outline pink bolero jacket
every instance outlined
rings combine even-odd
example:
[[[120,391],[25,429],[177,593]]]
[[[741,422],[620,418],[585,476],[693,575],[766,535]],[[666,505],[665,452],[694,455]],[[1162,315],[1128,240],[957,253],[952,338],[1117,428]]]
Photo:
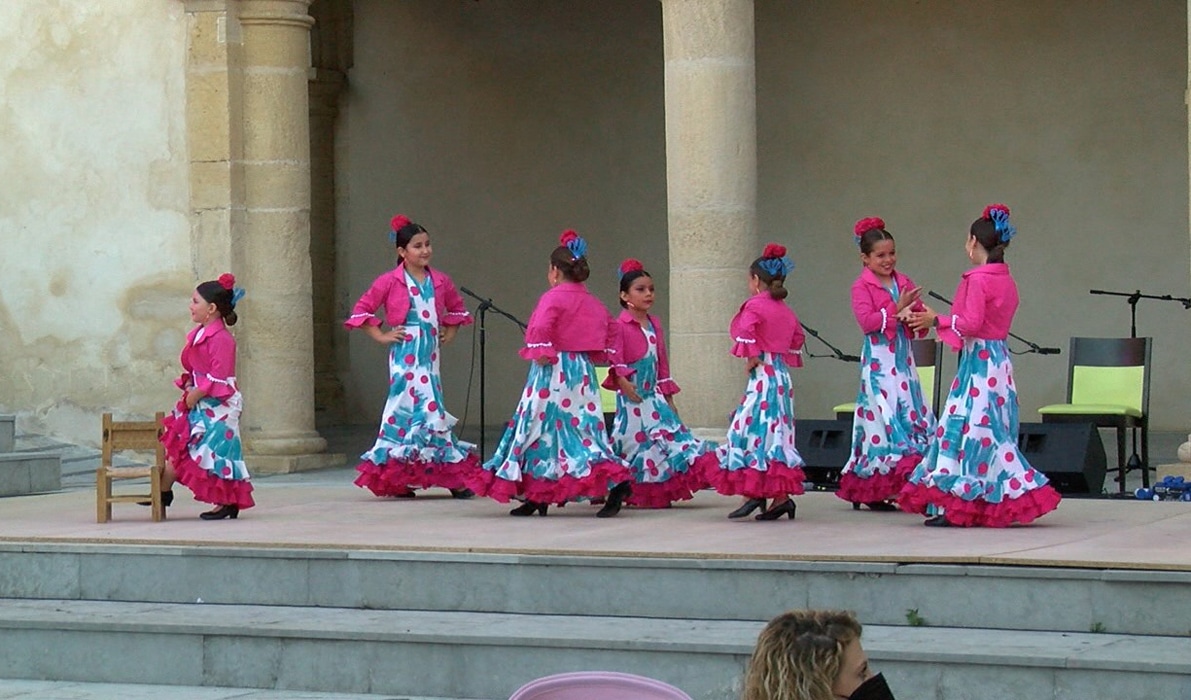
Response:
[[[954,349],[962,348],[965,338],[978,338],[994,340],[1002,340],[1007,338],[1019,301],[1017,288],[1006,263],[986,263],[964,272],[954,297],[950,315],[940,314],[937,318],[938,337]]]
[[[221,401],[235,394],[237,390],[235,381],[236,341],[224,324],[221,318],[206,326],[198,325],[188,333],[185,345],[181,353],[181,363],[185,371],[175,383],[183,392],[193,387],[203,391],[206,395]]]
[[[731,352],[736,357],[756,357],[765,352],[784,354],[786,362],[791,368],[803,366],[801,351],[805,341],[805,334],[796,315],[783,301],[774,299],[765,291],[751,297],[743,303],[730,325],[730,333],[734,342]]]
[[[351,316],[343,323],[347,329],[354,329],[366,325],[380,325],[382,321],[376,314],[377,309],[384,308],[384,320],[390,327],[403,325],[409,311],[411,288],[405,287],[405,271],[403,261],[394,269],[379,276],[354,306]],[[471,324],[473,320],[450,278],[443,272],[427,268],[433,284],[435,305],[440,325],[449,326],[461,326]]]
[[[518,352],[522,358],[532,361],[542,358],[557,359],[559,352],[584,352],[589,354],[593,362],[605,362],[612,355],[611,318],[603,304],[587,290],[583,283],[562,282],[543,293],[529,319],[525,336],[525,346]]]
[[[636,373],[629,365],[642,359],[648,352],[646,337],[639,323],[629,311],[624,310],[612,324],[613,330],[612,354],[613,361],[607,378],[602,385],[606,389],[619,391],[620,387],[616,377],[630,378]],[[648,318],[657,339],[657,355],[658,359],[657,378],[657,392],[663,395],[673,395],[681,391],[670,375],[667,352],[662,328],[659,318],[649,314]]]
[[[853,284],[851,291],[852,310],[863,334],[880,333],[891,341],[896,337],[898,322],[896,318],[897,310],[897,303],[888,289],[883,286],[879,278],[869,268],[865,268]],[[916,288],[915,284],[911,278],[895,270],[893,275],[899,291]],[[912,311],[922,311],[926,306],[919,300],[909,306]],[[906,325],[906,330],[910,337],[914,337],[915,333]],[[918,337],[925,337],[927,331],[920,332]]]

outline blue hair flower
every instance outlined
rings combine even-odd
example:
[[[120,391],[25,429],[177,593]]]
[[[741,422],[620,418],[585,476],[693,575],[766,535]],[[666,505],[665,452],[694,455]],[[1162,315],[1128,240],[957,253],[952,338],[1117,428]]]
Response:
[[[243,297],[245,294],[245,290],[240,287],[235,287],[232,291],[232,306],[236,305]]]
[[[759,262],[759,266],[768,274],[772,277],[786,277],[794,268],[794,263],[786,257],[778,258],[764,258]]]
[[[587,242],[573,230],[568,229],[561,234],[560,239],[560,245],[567,247],[575,259],[583,258],[587,250]]]
[[[1009,212],[1004,209],[997,208],[990,211],[990,217],[995,226],[995,230],[1000,234],[1000,241],[1007,243],[1016,235],[1016,228],[1009,222]]]

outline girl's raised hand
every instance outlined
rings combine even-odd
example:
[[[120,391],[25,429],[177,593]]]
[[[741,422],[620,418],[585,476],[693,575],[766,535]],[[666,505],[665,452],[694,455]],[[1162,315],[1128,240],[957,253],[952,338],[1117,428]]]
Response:
[[[914,287],[916,288],[900,291],[897,307],[899,314],[919,299],[922,289],[921,287]]]

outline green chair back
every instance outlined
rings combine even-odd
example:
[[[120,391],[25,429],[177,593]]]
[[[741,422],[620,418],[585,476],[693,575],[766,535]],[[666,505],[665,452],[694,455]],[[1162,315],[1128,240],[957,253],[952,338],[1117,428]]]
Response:
[[[603,366],[596,366],[597,384],[600,394],[600,399],[602,412],[606,414],[614,414],[616,411],[616,404],[617,392],[604,388],[602,385],[609,373],[609,367]]]

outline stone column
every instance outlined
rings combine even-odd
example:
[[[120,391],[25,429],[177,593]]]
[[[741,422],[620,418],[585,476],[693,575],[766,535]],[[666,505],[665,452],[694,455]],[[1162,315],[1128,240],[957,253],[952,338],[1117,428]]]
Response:
[[[240,345],[238,373],[247,400],[242,427],[249,468],[268,473],[326,466],[334,457],[322,454],[327,444],[315,429],[310,239],[309,38],[313,19],[307,14],[311,0],[239,0],[239,19],[243,40],[243,156],[245,221],[242,233],[232,242],[239,261],[237,273],[248,293],[244,300],[244,328],[237,333]]]
[[[747,266],[759,253],[756,226],[756,128],[753,0],[662,0],[663,12],[669,245],[670,349],[673,373],[685,389],[680,396],[683,419],[692,427],[722,431],[742,392],[744,379],[743,362],[729,356],[728,324],[747,294]]]

